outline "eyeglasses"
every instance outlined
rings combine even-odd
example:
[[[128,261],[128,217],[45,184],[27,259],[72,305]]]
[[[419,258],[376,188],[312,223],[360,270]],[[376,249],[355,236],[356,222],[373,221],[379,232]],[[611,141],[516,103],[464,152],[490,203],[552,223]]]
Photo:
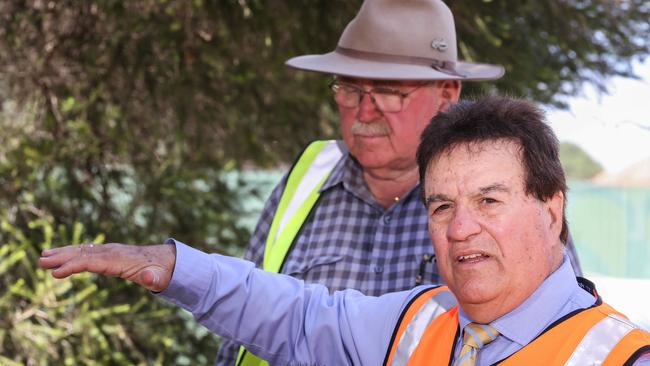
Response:
[[[378,109],[383,112],[400,112],[403,107],[403,100],[422,86],[429,84],[425,83],[417,86],[413,89],[407,92],[402,91],[385,87],[376,87],[367,91],[360,87],[353,84],[342,82],[338,80],[333,80],[330,84],[330,88],[333,92],[336,103],[343,107],[352,108],[359,106],[364,95],[368,94],[371,100]]]

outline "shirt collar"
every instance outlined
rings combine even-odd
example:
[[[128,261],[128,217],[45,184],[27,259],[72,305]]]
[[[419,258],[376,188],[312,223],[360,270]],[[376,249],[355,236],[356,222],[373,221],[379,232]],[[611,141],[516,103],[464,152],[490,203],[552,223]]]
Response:
[[[559,314],[575,293],[577,289],[582,292],[576,279],[569,257],[565,253],[562,265],[548,277],[542,283],[521,305],[499,318],[490,323],[503,336],[523,346],[528,344],[547,328],[550,324],[559,318]],[[459,314],[459,324],[462,331],[471,321],[461,308]]]
[[[340,184],[345,189],[370,205],[375,207],[382,211],[386,210],[378,204],[374,198],[363,177],[363,169],[359,162],[350,154],[344,142],[340,140],[336,142],[343,153],[343,156],[333,169],[331,173],[320,188],[319,194]],[[413,195],[417,195],[416,199],[419,200],[420,186],[419,182],[402,198],[401,202],[405,201]]]

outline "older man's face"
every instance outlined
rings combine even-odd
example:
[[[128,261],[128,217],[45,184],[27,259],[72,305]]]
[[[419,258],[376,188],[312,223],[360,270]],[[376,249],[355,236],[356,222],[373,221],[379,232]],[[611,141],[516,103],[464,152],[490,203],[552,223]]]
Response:
[[[351,153],[365,169],[403,170],[416,168],[415,156],[421,133],[434,115],[438,113],[439,109],[447,106],[450,101],[456,101],[459,91],[459,84],[455,82],[428,84],[424,86],[417,82],[404,82],[374,81],[344,78],[340,81],[369,90],[376,87],[385,87],[405,92],[409,92],[421,86],[404,98],[402,111],[396,112],[381,112],[366,94],[358,106],[352,108],[339,106],[341,121],[342,136]],[[443,83],[447,88],[452,85],[453,91],[443,93]]]
[[[563,247],[559,239],[562,221],[563,195],[559,193],[545,203],[525,193],[524,171],[518,144],[508,140],[497,140],[468,145],[460,145],[431,163],[425,177],[425,194],[428,204],[429,232],[434,244],[438,268],[462,307],[474,321],[489,322],[510,311],[523,302],[562,261]]]

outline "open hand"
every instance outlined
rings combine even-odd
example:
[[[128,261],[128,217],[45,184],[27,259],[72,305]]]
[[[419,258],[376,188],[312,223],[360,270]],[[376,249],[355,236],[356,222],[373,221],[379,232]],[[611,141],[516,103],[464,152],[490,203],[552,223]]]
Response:
[[[176,250],[174,245],[163,245],[137,246],[111,243],[102,245],[90,244],[73,245],[43,250],[39,262],[40,267],[46,269],[52,269],[52,275],[56,278],[64,278],[80,272],[89,272],[118,277],[134,282],[152,291],[159,292],[165,290],[169,285],[175,264]]]

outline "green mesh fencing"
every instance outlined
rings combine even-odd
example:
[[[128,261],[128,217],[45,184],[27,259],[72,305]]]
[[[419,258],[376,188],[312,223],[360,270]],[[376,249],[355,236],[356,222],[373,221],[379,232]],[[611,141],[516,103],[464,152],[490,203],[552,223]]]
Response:
[[[587,183],[571,183],[568,198],[567,215],[569,222],[569,227],[578,251],[583,270],[588,273],[595,273],[613,277],[650,278],[650,188],[627,188],[595,186]]]

